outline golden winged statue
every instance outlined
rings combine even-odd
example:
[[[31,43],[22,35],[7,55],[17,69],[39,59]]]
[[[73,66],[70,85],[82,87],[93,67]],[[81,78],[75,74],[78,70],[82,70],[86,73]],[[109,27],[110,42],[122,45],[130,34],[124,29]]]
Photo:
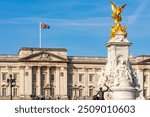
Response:
[[[114,17],[115,23],[117,26],[120,25],[121,20],[122,21],[121,15],[123,8],[127,5],[125,4],[122,6],[115,7],[117,6],[111,1],[112,11],[113,11],[112,17],[113,19]]]
[[[121,26],[120,21],[121,23],[122,19],[121,15],[123,8],[127,5],[125,4],[121,6],[118,6],[118,7],[114,4],[116,3],[114,3],[111,1],[110,0],[111,4],[113,13],[111,17],[113,18],[116,25],[117,26],[112,25],[111,32],[111,36],[110,34],[111,38],[114,38],[116,36],[117,32],[121,31],[124,35],[126,37],[127,36],[126,27],[125,26]]]

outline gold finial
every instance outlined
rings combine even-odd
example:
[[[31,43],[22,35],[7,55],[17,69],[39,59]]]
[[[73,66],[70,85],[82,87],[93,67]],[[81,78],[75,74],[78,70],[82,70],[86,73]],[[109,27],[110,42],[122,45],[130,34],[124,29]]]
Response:
[[[111,17],[113,18],[116,25],[117,26],[112,25],[111,32],[111,33],[110,37],[113,38],[116,36],[117,32],[121,31],[124,35],[126,37],[127,36],[126,27],[127,26],[121,26],[120,21],[121,23],[122,19],[121,15],[123,8],[127,5],[125,4],[122,6],[118,6],[118,7],[115,5],[116,4],[111,1],[111,4],[113,13]]]

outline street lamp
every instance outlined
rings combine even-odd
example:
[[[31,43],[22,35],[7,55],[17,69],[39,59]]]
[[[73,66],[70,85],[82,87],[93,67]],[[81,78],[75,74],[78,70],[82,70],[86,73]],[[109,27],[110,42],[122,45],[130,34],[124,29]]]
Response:
[[[9,79],[7,79],[8,86],[10,86],[10,100],[12,100],[12,87],[16,86],[16,79],[14,78],[13,80],[12,75],[9,75]]]

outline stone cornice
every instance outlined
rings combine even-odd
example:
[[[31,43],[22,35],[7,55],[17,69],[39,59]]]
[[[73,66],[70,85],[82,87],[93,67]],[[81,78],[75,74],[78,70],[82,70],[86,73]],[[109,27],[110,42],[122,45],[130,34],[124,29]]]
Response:
[[[95,61],[69,61],[69,63],[74,64],[106,64],[106,62],[97,61],[93,62]]]
[[[141,61],[136,64],[140,65],[150,65],[150,58],[148,59],[146,59]]]
[[[17,58],[17,60],[7,60],[3,59],[5,60],[0,60],[0,62],[4,62],[11,63],[18,63],[19,62]]]
[[[133,44],[129,42],[109,42],[105,44],[107,48],[108,47],[112,45],[121,46],[131,46]]]
[[[20,48],[19,52],[22,50],[35,51],[60,51],[67,52],[67,49],[63,48],[33,48],[24,47]]]
[[[30,62],[32,65],[32,62],[39,63],[37,62],[42,62],[43,64],[43,62],[47,63],[51,62],[52,63],[61,63],[76,64],[100,64],[105,65],[107,61],[108,60],[101,60],[103,61],[99,60],[95,60],[97,61],[91,60],[83,60],[85,59],[80,60],[76,59],[77,60],[67,60],[67,59],[63,61],[51,61],[37,60],[20,60],[22,61],[18,60],[0,60],[0,63],[11,63],[18,64],[24,62],[22,63],[26,62]],[[147,60],[140,61],[136,61],[136,59],[132,59],[134,60],[130,60],[131,64],[134,65],[150,65],[150,59],[149,61]]]

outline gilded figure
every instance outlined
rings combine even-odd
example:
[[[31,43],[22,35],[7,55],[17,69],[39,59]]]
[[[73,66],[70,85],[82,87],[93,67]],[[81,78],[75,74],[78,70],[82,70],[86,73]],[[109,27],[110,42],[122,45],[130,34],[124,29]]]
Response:
[[[121,26],[120,21],[121,23],[122,19],[121,15],[122,11],[126,5],[127,4],[125,4],[121,6],[116,6],[115,3],[114,4],[111,0],[111,4],[113,13],[111,17],[113,18],[116,25],[112,25],[111,32],[111,33],[110,37],[113,38],[114,38],[119,31],[122,32],[125,37],[127,36],[126,27],[127,26]]]
[[[118,6],[118,7],[111,1],[112,8],[113,14],[112,13],[112,18],[114,18],[115,22],[116,25],[119,26],[121,21],[122,21],[122,19],[121,15],[123,8],[127,5],[125,4],[122,6]]]

